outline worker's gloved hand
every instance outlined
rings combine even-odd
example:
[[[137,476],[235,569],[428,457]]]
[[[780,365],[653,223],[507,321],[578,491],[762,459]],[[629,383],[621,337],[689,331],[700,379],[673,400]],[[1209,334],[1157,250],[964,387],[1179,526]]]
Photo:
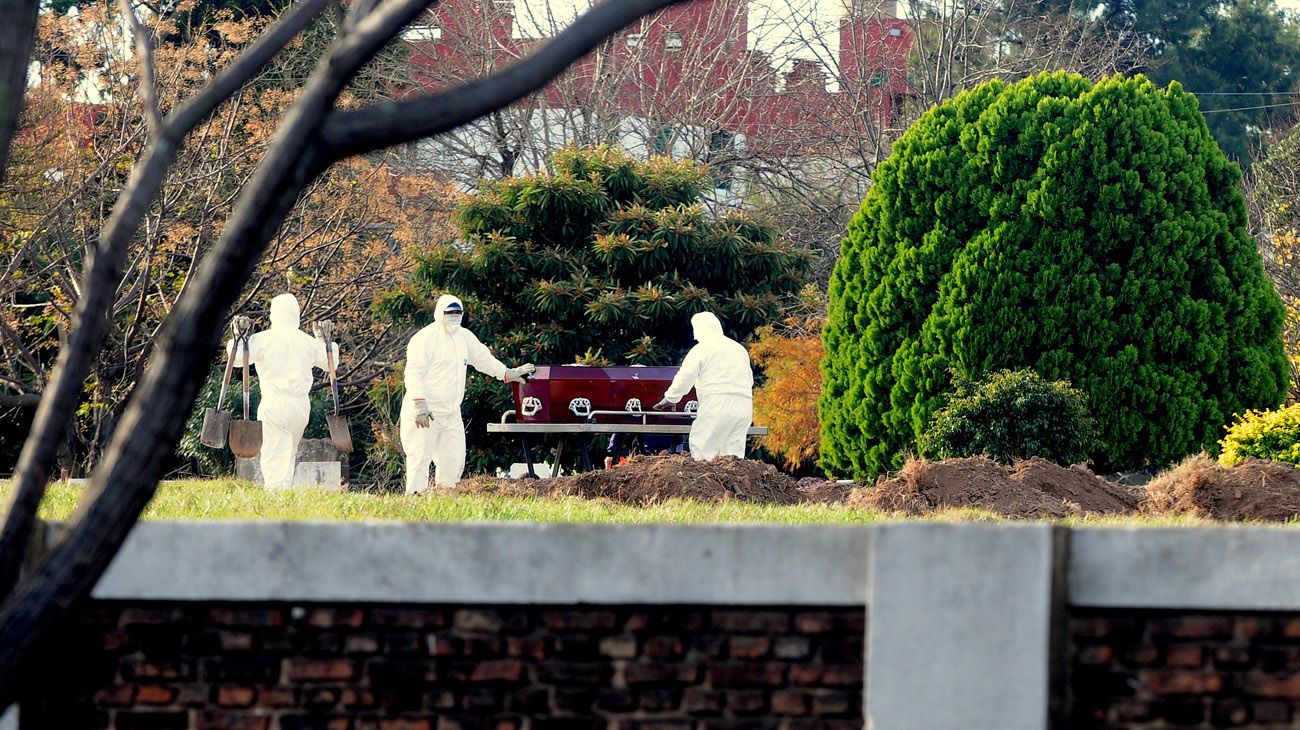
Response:
[[[515,368],[508,368],[505,373],[504,378],[505,382],[515,382],[522,383],[526,382],[527,378],[535,372],[536,368],[534,364],[530,363],[526,363]]]
[[[432,421],[431,413],[425,399],[414,399],[415,423],[418,428],[426,428],[430,426]]]
[[[664,411],[673,410],[676,404],[670,401],[666,398],[664,398],[652,406],[653,410],[658,411]]]

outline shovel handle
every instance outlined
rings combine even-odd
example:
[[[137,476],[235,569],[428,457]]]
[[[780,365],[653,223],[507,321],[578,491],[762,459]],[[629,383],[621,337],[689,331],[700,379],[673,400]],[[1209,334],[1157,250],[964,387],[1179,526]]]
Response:
[[[224,402],[232,375],[234,365],[234,361],[238,351],[239,336],[236,329],[236,335],[232,342],[232,351],[228,354],[227,361],[218,399],[217,410],[223,410]]]
[[[249,337],[246,331],[241,336],[240,341],[243,347],[243,375],[242,379],[243,397],[243,408],[244,420],[251,420],[250,413],[250,385],[249,381],[250,373],[249,367],[250,355]]]
[[[339,416],[339,400],[335,366],[332,343],[332,322],[326,320],[315,323],[314,328],[317,335],[323,339],[326,353],[327,371],[329,376],[334,407],[334,415]]]

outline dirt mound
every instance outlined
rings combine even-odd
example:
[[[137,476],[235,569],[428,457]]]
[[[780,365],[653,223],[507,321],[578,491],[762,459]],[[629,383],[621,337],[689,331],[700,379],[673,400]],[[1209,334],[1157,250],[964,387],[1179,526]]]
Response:
[[[769,464],[727,456],[708,462],[694,461],[683,455],[657,456],[635,457],[612,469],[592,471],[550,479],[534,480],[516,480],[476,477],[460,482],[456,490],[519,496],[537,495],[554,496],[576,496],[592,499],[604,499],[627,504],[646,505],[674,498],[685,498],[708,502],[736,499],[753,502],[784,504],[796,503],[805,500],[795,481]]]
[[[1160,516],[1178,515],[1229,521],[1286,521],[1300,516],[1300,470],[1286,463],[1250,459],[1231,467],[1224,467],[1202,454],[1190,458],[1151,481],[1147,487],[1148,498],[1143,507],[1143,513]]]
[[[908,461],[895,476],[881,478],[875,486],[855,489],[846,502],[853,507],[923,516],[942,509],[973,508],[1011,517],[1034,519],[1047,519],[1086,514],[1109,514],[1134,512],[1141,492],[1110,483],[1082,467],[1064,467],[1036,458],[1017,462],[1008,468],[982,456],[934,462],[916,459]]]

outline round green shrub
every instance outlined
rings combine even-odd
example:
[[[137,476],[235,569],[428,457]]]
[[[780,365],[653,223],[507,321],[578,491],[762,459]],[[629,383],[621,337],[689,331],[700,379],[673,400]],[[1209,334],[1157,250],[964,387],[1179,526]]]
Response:
[[[1049,381],[1028,370],[1001,370],[977,381],[958,376],[955,381],[955,390],[948,404],[936,412],[930,426],[918,440],[918,452],[925,458],[940,459],[984,455],[1004,463],[1020,458],[1040,457],[1061,464],[1077,463],[1086,459],[1092,442],[1094,425],[1082,394],[1065,381]]]
[[[1143,77],[1111,77],[1096,83],[1064,72],[1038,75],[1011,85],[991,81],[929,110],[895,143],[890,157],[877,168],[870,192],[850,224],[831,282],[821,401],[821,466],[830,473],[865,478],[899,466],[951,389],[952,371],[972,379],[1003,368],[1029,368],[1050,380],[1068,380],[1084,394],[1091,413],[1104,414],[1089,461],[1102,469],[1162,465],[1203,449],[1216,449],[1221,426],[1233,412],[1279,406],[1287,388],[1288,368],[1280,338],[1284,312],[1250,236],[1238,167],[1228,162],[1209,134],[1195,98],[1175,83],[1160,89]]]
[[[1300,403],[1282,409],[1249,411],[1242,415],[1227,429],[1227,433],[1220,443],[1222,450],[1219,460],[1226,466],[1231,466],[1248,458],[1254,458],[1285,462],[1300,465]]]

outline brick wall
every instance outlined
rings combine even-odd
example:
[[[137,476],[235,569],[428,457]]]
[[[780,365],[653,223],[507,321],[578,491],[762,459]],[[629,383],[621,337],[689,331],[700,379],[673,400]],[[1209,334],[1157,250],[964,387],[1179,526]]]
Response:
[[[863,609],[721,609],[714,607],[530,607],[130,604],[98,603],[86,610],[42,656],[59,658],[36,670],[22,700],[22,728],[57,728],[297,730],[311,728],[338,730],[525,730],[607,728],[622,730],[704,730],[713,728],[836,729],[861,728],[865,614]]]
[[[1271,728],[1294,727],[1300,720],[1300,614],[1252,613],[1118,612],[1076,612],[1070,622],[1072,727],[1143,728]]]

